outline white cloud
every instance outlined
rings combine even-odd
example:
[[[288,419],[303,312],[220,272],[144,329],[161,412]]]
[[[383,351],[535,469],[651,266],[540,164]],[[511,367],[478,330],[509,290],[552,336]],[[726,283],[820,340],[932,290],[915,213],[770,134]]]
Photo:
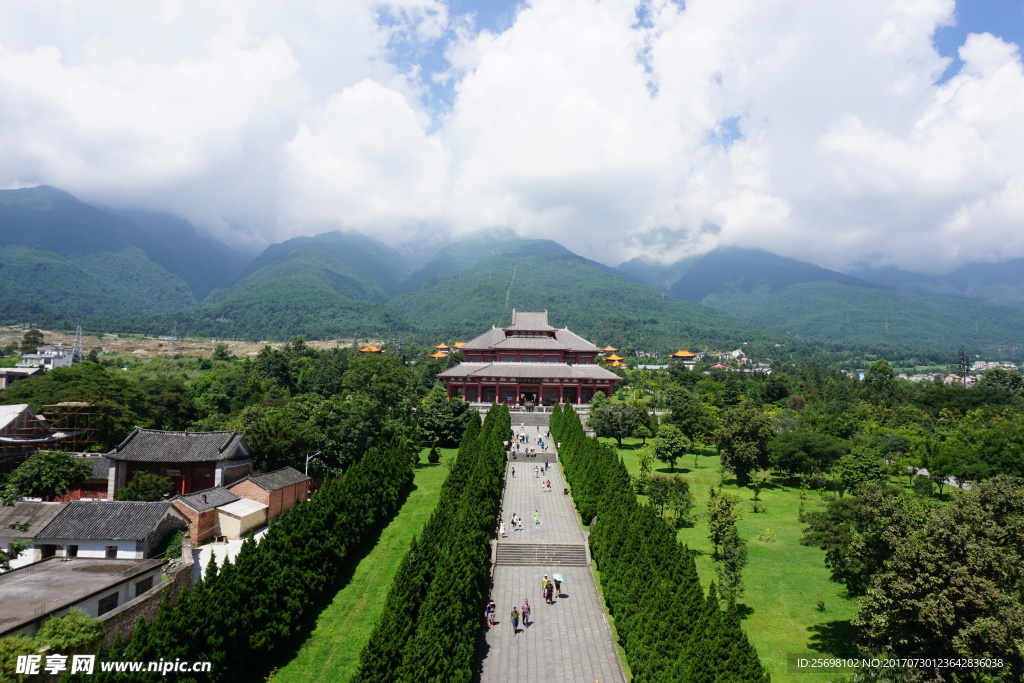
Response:
[[[633,0],[534,0],[519,7],[511,26],[501,33],[477,32],[439,0],[312,2],[166,0],[158,2],[0,2],[0,185],[45,181],[92,199],[141,204],[182,213],[226,235],[267,242],[340,225],[393,241],[415,238],[421,229],[462,235],[494,227],[559,240],[578,252],[612,263],[637,255],[669,259],[730,243],[757,246],[837,268],[869,259],[915,269],[947,269],[967,260],[1024,256],[1024,240],[1017,237],[1024,214],[1024,81],[1018,47],[987,34],[971,35],[960,49],[961,72],[940,83],[949,62],[932,45],[933,32],[954,20],[954,0],[866,0],[856,3],[810,3],[794,0]],[[435,112],[423,104],[435,80],[455,88],[450,112]],[[435,61],[442,48],[449,64]]]

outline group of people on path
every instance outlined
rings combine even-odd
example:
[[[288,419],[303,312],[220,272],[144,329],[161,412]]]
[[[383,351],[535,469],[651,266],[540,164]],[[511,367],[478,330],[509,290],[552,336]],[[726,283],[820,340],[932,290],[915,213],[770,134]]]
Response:
[[[520,607],[513,606],[510,615],[510,621],[514,637],[518,634],[520,619],[525,630],[530,624],[531,607],[527,598]],[[561,597],[561,579],[552,577],[551,581],[545,574],[542,580],[542,597],[548,605],[553,605],[556,597]],[[489,627],[494,627],[496,623],[496,605],[492,599],[485,608],[485,617]]]
[[[522,518],[513,513],[510,519],[511,526],[513,531],[523,531],[523,523]],[[499,518],[498,523],[498,534],[500,538],[506,538],[506,528],[505,523],[502,518]]]

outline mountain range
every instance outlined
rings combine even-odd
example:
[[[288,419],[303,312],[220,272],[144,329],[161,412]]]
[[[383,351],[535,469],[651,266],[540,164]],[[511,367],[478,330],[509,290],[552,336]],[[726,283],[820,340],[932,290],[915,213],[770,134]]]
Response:
[[[299,333],[309,338],[426,336],[461,340],[508,321],[512,310],[549,310],[553,324],[567,326],[593,340],[639,350],[663,351],[681,346],[699,349],[800,342],[866,345],[879,349],[930,349],[944,353],[963,344],[979,353],[1024,345],[1024,261],[966,267],[942,278],[887,269],[841,273],[758,250],[729,247],[667,265],[635,259],[614,268],[589,260],[550,240],[481,236],[449,243],[418,263],[392,248],[359,233],[333,232],[272,244],[253,260],[174,216],[135,209],[105,209],[87,204],[53,187],[0,191],[0,323],[72,326],[78,322],[93,330],[167,334],[174,325],[183,334],[231,338],[283,339]]]

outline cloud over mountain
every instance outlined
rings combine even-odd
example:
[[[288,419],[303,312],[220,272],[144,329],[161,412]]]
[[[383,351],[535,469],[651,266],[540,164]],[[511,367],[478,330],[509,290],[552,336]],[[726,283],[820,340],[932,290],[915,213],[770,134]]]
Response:
[[[555,238],[587,256],[612,264],[637,256],[670,260],[725,244],[759,247],[836,268],[859,264],[941,272],[966,262],[1024,257],[1024,127],[1024,75],[1018,45],[982,32],[961,39],[955,65],[935,47],[936,32],[958,21],[953,0],[865,0],[859,3],[735,0],[535,0],[529,3],[408,0],[312,3],[163,1],[151,2],[0,1],[0,186],[49,183],[88,200],[177,212],[225,239],[261,244],[338,227],[354,228],[395,244],[438,232],[460,236],[480,230],[509,229],[523,236]]]

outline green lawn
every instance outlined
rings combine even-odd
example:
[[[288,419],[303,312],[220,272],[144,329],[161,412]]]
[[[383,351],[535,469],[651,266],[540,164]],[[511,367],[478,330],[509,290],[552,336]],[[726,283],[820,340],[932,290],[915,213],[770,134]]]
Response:
[[[421,455],[421,464],[415,472],[414,488],[397,515],[382,533],[374,549],[360,562],[351,579],[339,592],[319,616],[315,628],[292,661],[280,669],[273,678],[275,683],[304,683],[310,681],[347,681],[353,676],[358,665],[360,653],[376,624],[398,568],[413,536],[419,534],[436,505],[442,484],[448,473],[446,462],[456,454],[458,449],[441,449],[442,459],[439,465],[426,465],[426,448]]]
[[[738,524],[741,535],[748,543],[749,560],[743,576],[745,593],[740,602],[745,628],[775,683],[821,683],[837,679],[837,674],[786,674],[786,653],[814,654],[818,656],[853,656],[853,630],[848,621],[855,615],[855,602],[846,597],[845,586],[829,582],[829,573],[823,562],[824,551],[799,544],[803,526],[798,520],[799,490],[776,483],[760,492],[767,511],[755,515],[751,509],[752,490],[737,488],[728,474],[724,489],[741,497],[742,514]],[[718,455],[700,455],[696,470],[692,453],[677,463],[676,473],[689,480],[696,499],[697,522],[694,527],[681,529],[677,536],[694,552],[698,571],[705,588],[715,576],[706,521],[706,505],[710,488],[721,483]],[[641,440],[626,439],[620,453],[631,475],[640,474],[636,455]],[[757,540],[761,529],[774,531],[775,543]],[[807,510],[821,506],[819,495],[809,492]],[[667,466],[655,460],[655,474],[669,474]],[[818,598],[825,601],[825,612],[818,612],[815,602]],[[613,444],[614,439],[602,439]]]

